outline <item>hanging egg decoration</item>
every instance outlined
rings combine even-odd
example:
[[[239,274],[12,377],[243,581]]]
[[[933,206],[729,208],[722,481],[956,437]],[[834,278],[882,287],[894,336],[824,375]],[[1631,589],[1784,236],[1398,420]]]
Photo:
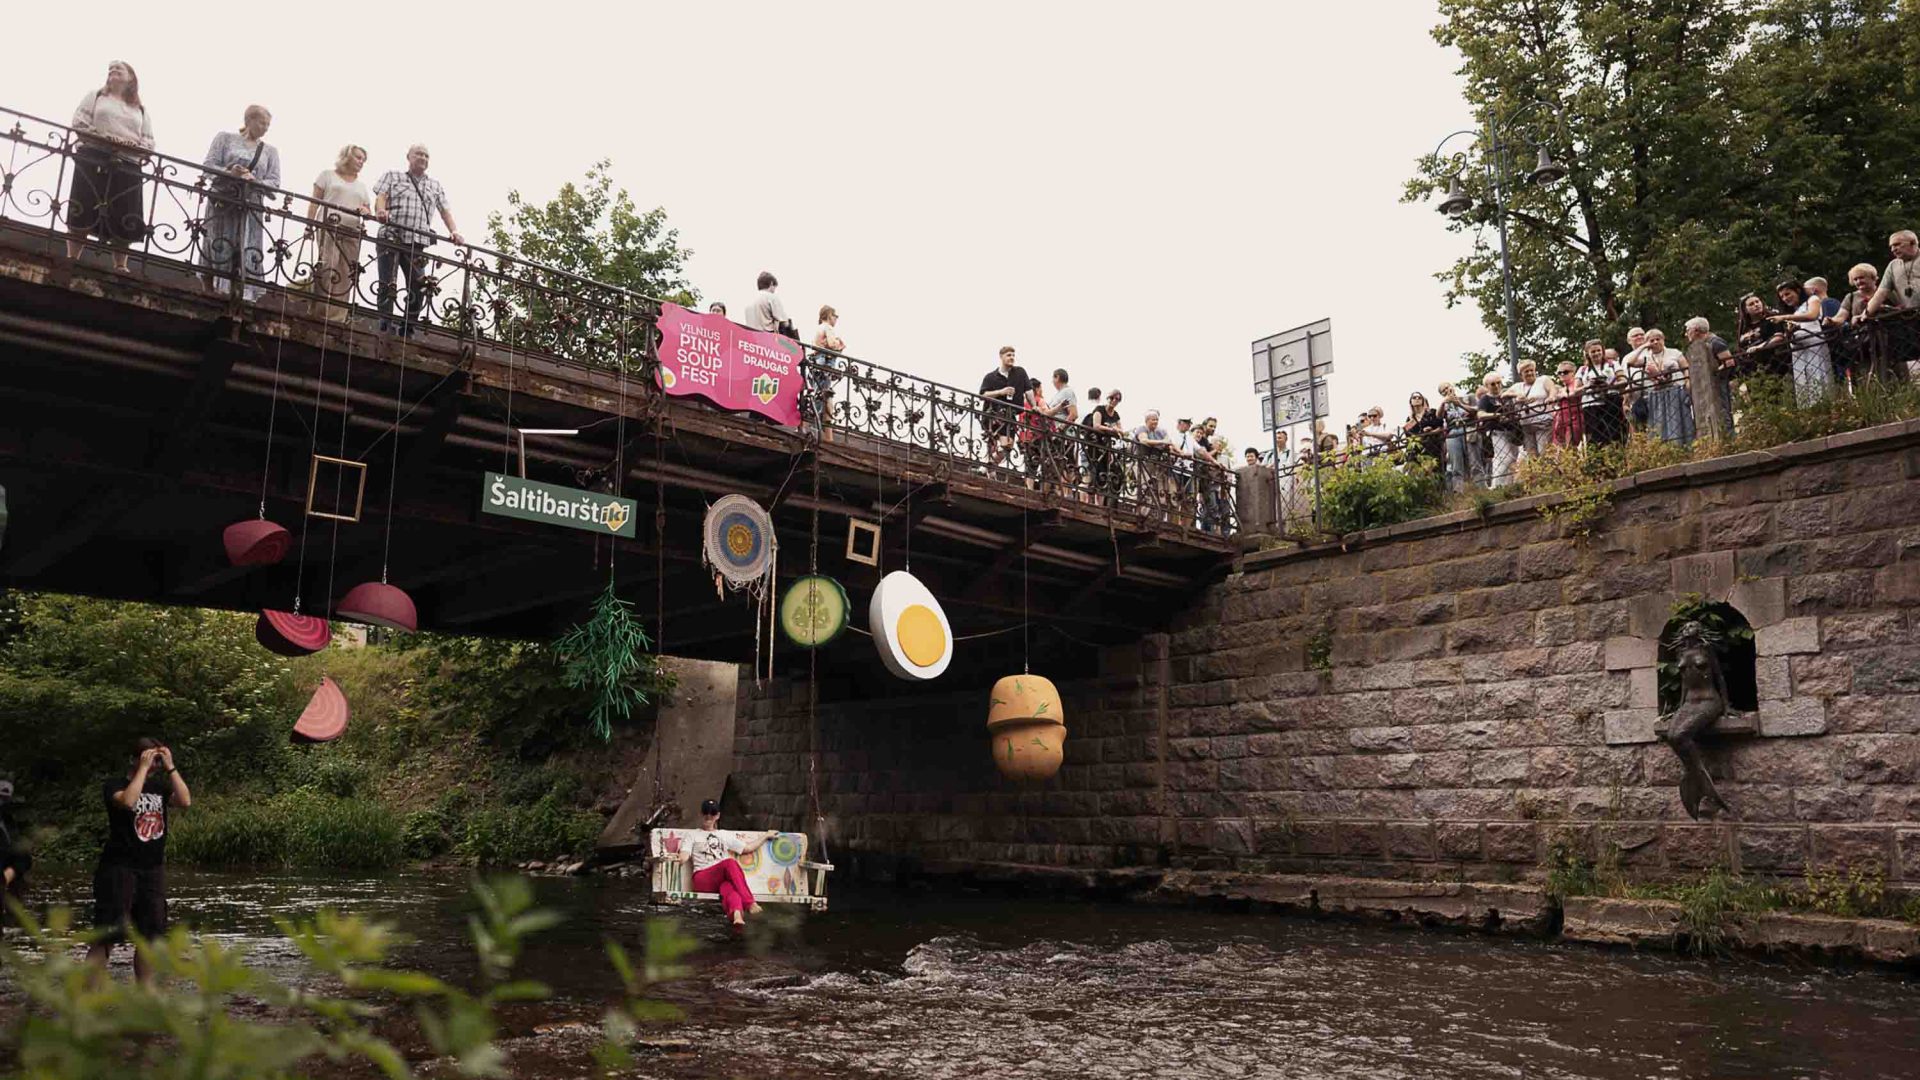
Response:
[[[779,622],[786,636],[793,644],[805,648],[815,648],[831,642],[848,626],[850,603],[842,586],[832,578],[820,575],[807,575],[796,580],[783,595],[779,609]]]
[[[418,622],[415,604],[403,590],[382,582],[366,582],[352,588],[335,607],[334,616],[346,621],[385,627],[410,633],[417,630]]]
[[[923,583],[905,571],[893,571],[884,576],[873,594],[869,607],[869,631],[883,662],[890,672],[905,680],[930,681],[945,672],[953,656],[953,634],[943,609]]]
[[[280,562],[289,549],[291,541],[290,532],[284,527],[261,517],[234,523],[223,530],[223,546],[230,563],[235,566],[252,566],[271,565]]]
[[[1053,777],[1061,767],[1066,732],[1060,695],[1053,682],[1043,677],[1024,674],[1000,678],[991,690],[988,722],[994,760],[1002,775],[1013,780],[1044,780]]]
[[[256,623],[255,634],[257,642],[270,651],[282,656],[295,657],[316,653],[326,648],[331,643],[331,629],[327,620],[312,616],[280,611],[262,611]]]
[[[347,701],[337,684],[329,677],[324,677],[294,726],[292,735],[293,741],[312,743],[327,742],[338,738],[345,732],[350,712]]]

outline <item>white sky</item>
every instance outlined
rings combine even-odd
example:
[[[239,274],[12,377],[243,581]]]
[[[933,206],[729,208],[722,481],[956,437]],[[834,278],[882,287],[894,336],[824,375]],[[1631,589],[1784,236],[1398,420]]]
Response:
[[[1452,55],[1427,34],[1438,18],[1432,0],[1205,2],[730,3],[407,3],[359,7],[106,1],[85,5],[82,34],[64,5],[20,4],[6,14],[0,104],[63,122],[115,57],[135,64],[162,151],[193,159],[253,101],[271,108],[287,186],[303,189],[347,141],[371,148],[370,174],[400,166],[408,143],[426,141],[466,236],[476,239],[511,187],[541,201],[604,156],[641,208],[662,205],[694,254],[689,274],[704,295],[740,310],[760,269],[776,272],[787,307],[810,340],[818,305],[832,302],[853,355],[972,390],[1007,343],[1036,378],[1064,365],[1078,390],[1122,388],[1129,426],[1151,405],[1165,417],[1218,415],[1236,452],[1261,435],[1248,358],[1251,339],[1330,315],[1335,328],[1332,428],[1375,402],[1404,417],[1406,393],[1458,376],[1462,351],[1497,345],[1469,308],[1447,311],[1433,273],[1467,247],[1429,206],[1396,201],[1415,160],[1468,120]]]

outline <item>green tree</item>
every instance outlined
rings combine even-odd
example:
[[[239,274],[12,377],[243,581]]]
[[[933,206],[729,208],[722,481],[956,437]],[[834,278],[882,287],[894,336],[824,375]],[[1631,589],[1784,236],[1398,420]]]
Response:
[[[497,318],[511,321],[510,341],[592,362],[610,363],[622,349],[637,356],[628,297],[619,291],[691,306],[700,296],[684,276],[685,262],[693,253],[679,244],[679,232],[669,226],[663,207],[639,212],[626,190],[614,188],[610,160],[595,163],[580,183],[567,182],[551,200],[536,204],[516,190],[508,194],[509,211],[488,216],[488,243],[502,253],[562,272],[555,274],[520,265],[503,268],[509,279],[503,296],[488,298]]]
[[[1618,341],[1629,325],[1674,324],[1698,314],[1728,325],[1736,298],[1782,279],[1820,273],[1839,281],[1853,262],[1878,259],[1916,177],[1910,149],[1920,131],[1920,110],[1909,104],[1920,77],[1900,61],[1915,48],[1920,15],[1894,0],[1784,0],[1758,5],[1686,0],[1443,0],[1435,40],[1462,53],[1466,96],[1484,129],[1501,136],[1521,354],[1538,358],[1570,357],[1587,336]],[[1473,234],[1474,248],[1439,276],[1449,283],[1449,303],[1476,301],[1490,330],[1504,337],[1505,313],[1485,144],[1469,160],[1422,158],[1404,197],[1413,202],[1441,189],[1455,172],[1477,205],[1448,228]],[[1547,187],[1522,183],[1535,144],[1549,147],[1571,170],[1567,180]]]

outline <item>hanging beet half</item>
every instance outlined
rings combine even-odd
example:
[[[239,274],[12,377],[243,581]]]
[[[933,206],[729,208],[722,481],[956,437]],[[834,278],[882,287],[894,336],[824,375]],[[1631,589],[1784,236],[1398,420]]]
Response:
[[[262,612],[256,623],[255,638],[265,649],[283,656],[294,657],[316,653],[326,648],[331,643],[331,629],[327,620],[313,616],[271,610]]]
[[[410,597],[402,589],[380,582],[366,582],[352,588],[334,608],[335,617],[348,621],[386,627],[407,632],[416,631],[418,624],[416,608]]]
[[[293,741],[311,743],[327,742],[338,738],[345,732],[349,717],[349,706],[340,688],[330,677],[323,677],[319,686],[296,722],[292,734]]]
[[[234,523],[223,531],[223,544],[230,563],[236,566],[258,566],[279,563],[289,549],[291,541],[290,532],[280,524],[257,518]]]

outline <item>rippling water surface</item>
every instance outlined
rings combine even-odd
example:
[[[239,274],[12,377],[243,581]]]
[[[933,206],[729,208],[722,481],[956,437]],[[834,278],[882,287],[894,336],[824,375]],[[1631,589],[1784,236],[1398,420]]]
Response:
[[[782,919],[745,944],[727,940],[717,910],[685,919],[703,943],[691,977],[660,992],[690,1012],[687,1022],[655,1033],[638,1075],[661,1077],[1035,1077],[1513,1078],[1816,1077],[1854,1080],[1920,1076],[1920,987],[1904,976],[1740,961],[1706,964],[1561,945],[1356,926],[1300,919],[880,890],[838,890],[831,913]],[[464,879],[423,874],[376,880],[174,873],[175,917],[252,948],[255,962],[297,979],[301,962],[275,935],[271,919],[333,905],[387,918],[415,937],[400,962],[464,979]],[[589,1076],[590,1026],[613,999],[614,979],[600,951],[605,935],[636,946],[646,919],[658,916],[638,879],[541,880],[540,898],[568,918],[530,953],[521,972],[554,985],[558,998],[506,1017],[517,1077]],[[43,894],[80,896],[84,881],[54,882]]]

